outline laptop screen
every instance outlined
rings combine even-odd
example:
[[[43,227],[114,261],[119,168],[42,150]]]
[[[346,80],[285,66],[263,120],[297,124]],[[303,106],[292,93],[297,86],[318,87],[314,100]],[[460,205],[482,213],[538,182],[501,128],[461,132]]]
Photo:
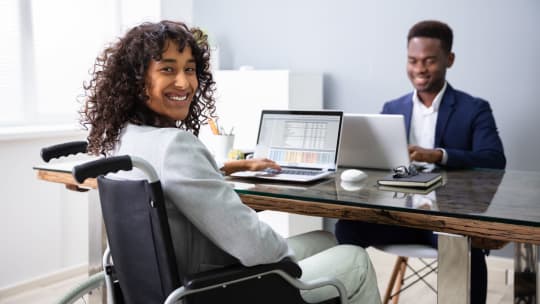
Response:
[[[255,157],[265,157],[273,160],[281,166],[288,167],[313,168],[331,170],[336,169],[341,124],[343,113],[338,111],[292,111],[264,110],[261,116]]]
[[[353,114],[345,113],[344,117],[341,142],[338,160],[339,166],[344,167],[384,169],[391,169],[398,166],[409,164],[409,155],[407,147],[407,139],[403,115],[379,114]]]

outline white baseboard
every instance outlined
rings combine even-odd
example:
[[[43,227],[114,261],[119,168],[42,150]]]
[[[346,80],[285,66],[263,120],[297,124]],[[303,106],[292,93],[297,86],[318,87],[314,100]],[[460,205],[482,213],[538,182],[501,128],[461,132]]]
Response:
[[[0,299],[15,295],[24,292],[45,286],[54,284],[61,281],[77,276],[85,274],[88,272],[88,264],[82,264],[71,267],[63,269],[62,270],[37,277],[11,285],[5,286],[0,288]]]

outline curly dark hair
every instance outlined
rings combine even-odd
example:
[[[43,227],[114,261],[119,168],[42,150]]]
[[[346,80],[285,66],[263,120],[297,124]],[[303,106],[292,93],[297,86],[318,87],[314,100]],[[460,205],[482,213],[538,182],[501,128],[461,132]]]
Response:
[[[181,22],[163,21],[156,23],[144,23],[129,30],[126,35],[105,49],[101,55],[97,57],[93,67],[91,80],[83,84],[85,91],[84,104],[80,112],[81,116],[80,123],[86,128],[91,128],[88,137],[88,153],[96,155],[100,154],[107,155],[115,148],[121,129],[128,123],[161,127],[177,127],[191,132],[197,136],[199,132],[201,124],[205,124],[210,117],[214,117],[215,109],[215,102],[214,98],[215,84],[210,69],[210,55],[207,35],[197,28],[189,28]],[[196,63],[196,73],[199,85],[195,93],[186,119],[172,126],[169,120],[152,111],[146,106],[146,102],[149,98],[146,94],[146,74],[151,60],[160,61],[163,53],[170,42],[177,44],[179,53],[183,51],[186,46],[190,47]]]
[[[433,20],[427,20],[416,23],[411,29],[410,28],[407,39],[407,44],[413,37],[420,37],[435,38],[440,40],[442,49],[449,53],[451,52],[453,41],[453,33],[451,28],[445,23],[439,21]]]

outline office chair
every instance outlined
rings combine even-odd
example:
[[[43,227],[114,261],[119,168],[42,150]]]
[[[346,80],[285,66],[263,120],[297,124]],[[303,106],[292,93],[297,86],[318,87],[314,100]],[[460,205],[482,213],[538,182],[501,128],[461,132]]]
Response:
[[[382,301],[383,304],[389,303],[398,304],[400,293],[417,283],[422,282],[435,293],[437,293],[436,288],[426,280],[426,277],[433,273],[437,274],[437,249],[427,245],[417,244],[393,244],[389,245],[383,245],[373,247],[379,250],[397,256],[395,264]],[[409,263],[409,258],[416,258],[424,265],[419,268],[412,267]],[[412,272],[408,276],[404,276],[408,268]],[[433,261],[425,261],[430,259]]]
[[[392,304],[397,304],[399,300],[399,294],[416,283],[422,282],[436,294],[438,290],[424,278],[432,274],[437,274],[437,249],[428,245],[420,244],[391,244],[385,245],[373,246],[378,250],[397,256],[395,264],[383,298],[383,304],[389,303],[392,299]],[[505,241],[471,237],[471,246],[477,248],[481,248],[488,251],[501,249],[509,243]],[[423,265],[417,268],[412,267],[409,262],[409,258],[417,258]],[[405,277],[406,269],[409,269],[412,273]]]
[[[309,282],[304,282],[298,279],[301,275],[301,270],[295,262],[287,258],[277,263],[248,267],[236,265],[206,272],[183,276],[178,273],[167,218],[167,214],[161,184],[156,173],[150,164],[142,159],[130,156],[115,156],[86,163],[75,167],[72,173],[77,182],[82,183],[86,178],[97,177],[99,195],[109,243],[110,255],[103,255],[108,303],[175,303],[180,299],[186,303],[307,303],[301,298],[300,289],[307,290],[327,286],[332,286],[337,289],[339,296],[323,303],[346,303],[346,290],[342,283],[335,279],[320,279]],[[148,180],[121,180],[104,177],[105,174],[122,170],[131,170],[134,166],[146,174]]]

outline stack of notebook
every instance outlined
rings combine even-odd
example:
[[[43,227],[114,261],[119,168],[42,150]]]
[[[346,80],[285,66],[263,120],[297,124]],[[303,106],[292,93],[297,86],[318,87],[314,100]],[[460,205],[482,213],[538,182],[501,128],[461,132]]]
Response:
[[[395,177],[395,174],[390,174],[378,180],[378,185],[389,186],[406,187],[423,188],[427,188],[435,184],[440,181],[442,177],[440,173],[419,173],[416,175],[411,175],[403,177]]]

